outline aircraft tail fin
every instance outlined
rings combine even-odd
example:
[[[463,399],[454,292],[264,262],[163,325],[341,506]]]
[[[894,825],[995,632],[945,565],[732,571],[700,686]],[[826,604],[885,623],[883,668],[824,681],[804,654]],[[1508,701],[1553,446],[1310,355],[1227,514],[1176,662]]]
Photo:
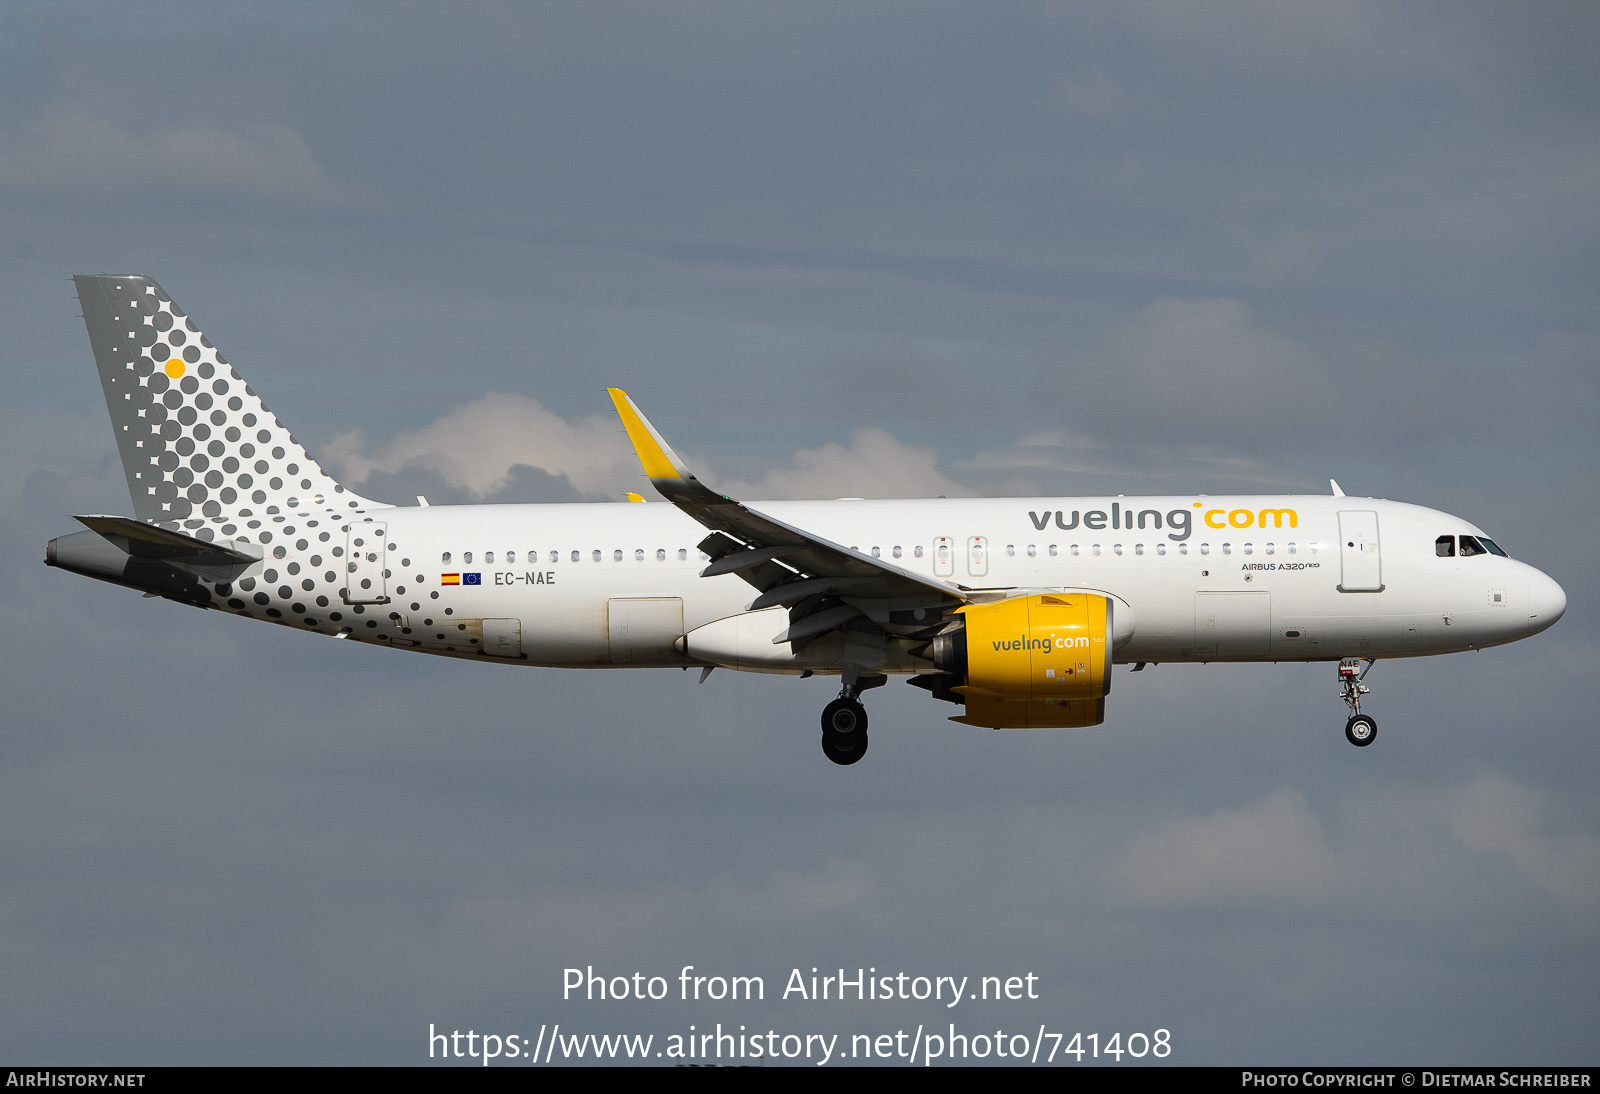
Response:
[[[322,470],[186,314],[154,280],[141,276],[81,275],[74,278],[137,518],[177,528],[180,524],[202,539],[240,534],[240,525],[257,526],[271,516],[312,510],[341,512],[389,507],[352,494]]]

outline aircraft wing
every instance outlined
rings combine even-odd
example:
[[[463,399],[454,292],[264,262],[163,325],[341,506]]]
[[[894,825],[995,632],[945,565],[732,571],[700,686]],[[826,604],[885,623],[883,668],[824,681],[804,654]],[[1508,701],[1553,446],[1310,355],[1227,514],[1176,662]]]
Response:
[[[706,577],[736,572],[760,592],[748,610],[784,605],[791,608],[791,628],[773,640],[799,643],[862,615],[882,625],[903,612],[928,620],[927,609],[957,605],[966,599],[959,587],[915,573],[795,527],[715,491],[699,481],[621,389],[610,388],[610,394],[648,478],[660,494],[712,532],[699,546],[713,560],[701,573]]]

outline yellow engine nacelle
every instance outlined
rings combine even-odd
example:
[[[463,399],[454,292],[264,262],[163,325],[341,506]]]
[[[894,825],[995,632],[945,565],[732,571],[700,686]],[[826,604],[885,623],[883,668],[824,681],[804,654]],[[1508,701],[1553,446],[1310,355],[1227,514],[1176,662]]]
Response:
[[[949,689],[965,698],[965,714],[951,720],[991,728],[1056,728],[1093,726],[1104,721],[1104,699],[1111,687],[1113,608],[1111,599],[1099,594],[1072,592],[1015,597],[989,604],[969,605],[957,610],[964,618],[962,628],[938,636],[933,643],[934,662],[940,671],[965,678],[962,683]]]

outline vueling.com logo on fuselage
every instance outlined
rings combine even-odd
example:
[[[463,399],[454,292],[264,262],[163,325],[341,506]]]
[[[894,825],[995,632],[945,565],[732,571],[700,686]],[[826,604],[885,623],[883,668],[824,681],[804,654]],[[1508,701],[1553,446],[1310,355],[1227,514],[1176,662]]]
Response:
[[[1038,651],[1047,653],[1054,649],[1090,648],[1090,639],[1084,636],[1070,637],[1040,638],[1030,639],[1024,636],[1014,640],[993,640],[993,647],[996,652],[1009,651]]]
[[[1028,515],[1036,530],[1042,531],[1054,521],[1056,528],[1067,531],[1082,528],[1089,530],[1119,529],[1123,530],[1168,529],[1167,539],[1177,542],[1187,540],[1193,532],[1192,513],[1187,509],[1174,509],[1165,513],[1152,509],[1123,508],[1120,502],[1112,502],[1108,510],[1064,511],[1039,513],[1030,511]],[[1298,512],[1292,508],[1232,509],[1214,508],[1206,510],[1204,502],[1194,502],[1192,508],[1202,510],[1201,517],[1207,527],[1219,530],[1261,528],[1289,528],[1298,528]]]
[[[1257,511],[1239,508],[1227,511],[1220,509],[1206,510],[1202,516],[1207,527],[1218,529],[1245,529],[1253,527],[1267,528],[1269,517],[1273,522],[1273,527],[1282,529],[1286,517],[1290,528],[1297,528],[1297,511],[1285,508],[1267,508]]]

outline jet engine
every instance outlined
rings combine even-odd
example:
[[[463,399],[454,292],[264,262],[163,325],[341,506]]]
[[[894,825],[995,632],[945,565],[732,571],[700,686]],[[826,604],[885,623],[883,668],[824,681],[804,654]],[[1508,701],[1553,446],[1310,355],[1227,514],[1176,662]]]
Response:
[[[1014,597],[987,604],[969,604],[959,609],[956,625],[935,636],[923,656],[930,656],[941,675],[920,676],[913,681],[941,698],[965,704],[965,714],[951,720],[991,728],[1054,728],[1094,726],[1104,721],[1105,696],[1109,693],[1115,629],[1112,598],[1089,592],[1064,592]]]

